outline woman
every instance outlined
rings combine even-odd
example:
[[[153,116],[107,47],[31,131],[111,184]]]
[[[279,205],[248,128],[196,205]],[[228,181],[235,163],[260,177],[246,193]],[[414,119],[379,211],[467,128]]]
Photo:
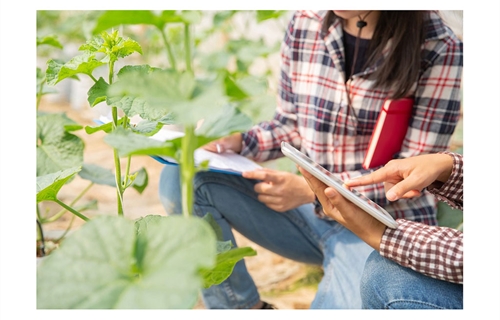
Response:
[[[256,125],[247,132],[234,134],[207,145],[206,149],[216,152],[234,151],[259,162],[282,157],[280,142],[287,141],[343,180],[360,176],[373,171],[362,169],[361,164],[383,102],[389,98],[414,97],[414,110],[401,151],[396,157],[404,157],[445,150],[459,118],[462,62],[462,43],[434,12],[406,11],[298,11],[292,16],[281,47],[281,68],[278,105],[273,119]],[[252,241],[269,250],[293,260],[323,266],[324,274],[311,308],[361,308],[359,284],[365,261],[373,249],[342,225],[324,215],[305,179],[296,174],[266,169],[243,173],[243,177],[201,171],[195,178],[195,213],[200,216],[210,212],[222,228],[225,239],[236,243],[232,232],[233,228]],[[204,290],[203,298],[207,308],[270,308],[260,297],[243,261],[237,264],[231,276],[220,285]],[[427,192],[417,198],[391,203],[385,197],[382,183],[359,190],[383,207],[395,217],[436,225],[436,201]],[[181,212],[177,167],[165,166],[160,181],[160,197],[169,214]]]
[[[361,282],[361,295],[364,309],[463,309],[463,235],[461,231],[446,227],[431,226],[398,218],[398,228],[390,229],[345,199],[332,188],[328,188],[320,181],[303,170],[299,169],[324,206],[325,213],[355,233],[375,250],[368,258]],[[344,182],[349,188],[384,182],[387,196],[390,201],[419,196],[424,187],[441,200],[458,209],[463,209],[463,157],[459,154],[448,152],[443,153],[424,155],[391,161],[384,167],[368,175]]]

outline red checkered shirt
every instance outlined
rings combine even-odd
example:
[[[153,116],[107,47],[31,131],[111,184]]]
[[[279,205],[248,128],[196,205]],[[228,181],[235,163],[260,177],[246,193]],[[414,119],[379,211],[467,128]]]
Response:
[[[296,11],[289,24],[281,48],[281,69],[276,112],[272,120],[259,123],[243,135],[243,148],[241,154],[259,162],[282,157],[280,142],[286,141],[309,156],[315,161],[344,180],[367,174],[377,168],[366,170],[361,167],[370,138],[383,103],[392,91],[372,87],[373,81],[367,78],[378,66],[371,66],[355,75],[346,83],[342,22],[335,20],[326,33],[321,30],[326,11]],[[460,116],[460,92],[463,58],[463,44],[433,11],[426,25],[426,38],[422,50],[421,68],[419,77],[410,93],[415,99],[414,110],[401,150],[395,157],[401,158],[446,150]],[[436,225],[436,199],[428,191],[418,198],[390,203],[385,196],[383,184],[379,184],[357,188],[362,193],[383,207],[394,217]],[[346,84],[351,94],[352,105],[358,118],[348,111]]]
[[[383,235],[380,245],[380,254],[385,257],[394,261],[401,265],[431,277],[438,279],[463,284],[463,232],[451,228],[431,226],[398,218],[399,226],[395,229],[387,228]],[[454,157],[454,164],[452,173],[448,181],[439,188],[427,188],[430,192],[453,207],[459,209],[463,209],[463,155],[445,152]]]

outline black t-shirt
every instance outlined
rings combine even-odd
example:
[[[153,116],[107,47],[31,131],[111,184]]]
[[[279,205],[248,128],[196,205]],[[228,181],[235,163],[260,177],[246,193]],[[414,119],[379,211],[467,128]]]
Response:
[[[346,80],[350,78],[351,74],[356,42],[356,37],[344,31],[343,43],[344,41],[345,55],[345,64]],[[360,37],[359,42],[358,55],[356,60],[356,64],[354,68],[354,74],[361,72],[366,61],[368,56],[367,55],[368,47],[370,43],[370,39],[361,39]]]

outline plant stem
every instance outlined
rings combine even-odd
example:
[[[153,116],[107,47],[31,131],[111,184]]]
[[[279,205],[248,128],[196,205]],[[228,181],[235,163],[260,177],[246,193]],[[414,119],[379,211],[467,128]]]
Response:
[[[36,237],[38,238],[36,239],[41,241],[40,251],[42,256],[45,256],[45,240],[43,232],[42,225],[38,219],[36,220],[37,224],[37,232],[39,236],[40,237]]]
[[[122,187],[121,176],[121,166],[117,148],[113,148],[113,152],[115,167],[115,180],[117,195],[117,212],[119,216],[123,216],[123,193],[124,191]],[[118,112],[116,106],[112,106],[113,128],[114,131],[118,124]]]
[[[44,85],[46,82],[46,78],[44,78],[40,85],[40,89],[38,93],[37,91],[36,111],[37,110],[38,110],[42,96],[43,89]]]
[[[186,70],[190,72],[192,72],[191,59],[191,50],[190,31],[190,24],[186,23],[185,22],[184,29],[184,38],[185,52],[185,56]]]
[[[65,208],[54,215],[49,218],[45,219],[42,220],[42,223],[47,223],[56,221],[58,219],[68,211]],[[80,193],[69,205],[69,206],[73,206],[94,184],[93,182],[89,182],[91,183],[83,190]]]
[[[180,170],[181,176],[180,180],[181,180],[182,208],[183,215],[187,217],[192,216],[193,210],[193,179],[196,172],[194,161],[194,152],[196,144],[195,127],[194,125],[185,126],[185,134],[182,139],[181,148]]]
[[[171,68],[175,70],[177,67],[176,68],[176,63],[174,55],[173,55],[171,47],[166,37],[165,31],[161,28],[159,28],[160,33],[162,37],[165,47],[167,51],[167,58],[170,64]]]
[[[53,201],[57,203],[61,206],[69,211],[80,218],[85,221],[89,221],[90,219],[77,211],[71,207],[69,206],[57,199],[53,200]]]

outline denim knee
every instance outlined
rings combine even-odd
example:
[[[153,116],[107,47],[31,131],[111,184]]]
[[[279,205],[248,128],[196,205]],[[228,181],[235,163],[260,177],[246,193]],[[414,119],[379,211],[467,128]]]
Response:
[[[159,179],[158,191],[160,200],[167,214],[181,214],[182,212],[181,196],[179,167],[174,165],[165,165],[161,172]]]
[[[384,308],[383,302],[387,300],[382,296],[386,290],[384,287],[384,283],[391,280],[386,278],[391,276],[382,265],[384,262],[384,258],[377,251],[373,251],[369,256],[366,261],[362,275],[360,285],[360,291],[363,309],[379,309]]]

